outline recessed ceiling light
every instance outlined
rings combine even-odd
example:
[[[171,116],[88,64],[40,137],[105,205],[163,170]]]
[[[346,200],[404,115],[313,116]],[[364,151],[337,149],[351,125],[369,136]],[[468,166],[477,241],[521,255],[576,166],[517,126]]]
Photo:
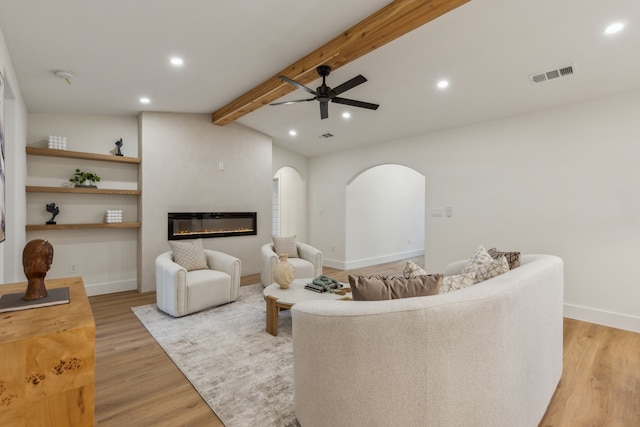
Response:
[[[343,111],[342,116],[345,119],[349,119],[351,117],[351,113],[349,112],[344,112]]]
[[[613,34],[619,32],[624,26],[624,24],[620,22],[616,22],[618,23],[614,23],[606,27],[605,32],[607,34]]]
[[[139,100],[140,103],[144,104],[148,104],[150,103],[150,99],[147,97],[141,97]]]
[[[290,136],[296,136],[297,134],[298,133],[294,130],[290,130],[289,133]]]
[[[443,89],[447,87],[448,87],[449,83],[447,80],[442,80],[438,82],[437,85],[438,88]]]
[[[170,63],[175,66],[179,66],[183,65],[184,62],[182,58],[177,57],[173,57],[170,59]]]

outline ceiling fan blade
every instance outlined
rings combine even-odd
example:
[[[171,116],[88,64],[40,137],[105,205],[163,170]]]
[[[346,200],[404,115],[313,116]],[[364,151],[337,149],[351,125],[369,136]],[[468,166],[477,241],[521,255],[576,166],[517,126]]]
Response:
[[[325,119],[328,118],[328,102],[326,101],[321,101],[320,104],[320,111],[321,119]]]
[[[311,98],[307,99],[304,99],[288,101],[279,102],[273,103],[268,104],[272,106],[278,105],[291,104],[295,103],[312,101],[316,99],[317,98]]]
[[[336,96],[359,85],[367,81],[367,79],[361,75],[359,75],[340,85],[335,88],[332,89]]]
[[[365,108],[373,110],[375,110],[380,106],[377,104],[369,103],[361,101],[353,100],[339,97],[335,97],[332,99],[332,103],[333,102],[341,104],[348,105],[356,107]]]
[[[314,95],[317,95],[317,93],[311,89],[287,77],[282,75],[278,77],[286,82],[287,82],[300,88]]]

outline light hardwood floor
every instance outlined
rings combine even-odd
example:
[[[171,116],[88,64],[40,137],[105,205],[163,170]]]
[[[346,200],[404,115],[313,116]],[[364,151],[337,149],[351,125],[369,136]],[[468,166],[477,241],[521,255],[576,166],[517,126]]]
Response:
[[[222,424],[196,391],[132,313],[129,307],[155,303],[155,293],[126,292],[92,297],[90,301],[97,326],[96,359],[96,422],[99,427],[118,426],[222,426]],[[569,319],[564,319],[564,361],[563,376],[540,426],[556,426],[640,427],[640,334]],[[356,270],[362,274],[399,274],[404,266],[404,261],[400,261]],[[346,282],[348,274],[353,272],[325,268],[324,274]],[[259,275],[243,276],[242,285],[260,283]],[[420,264],[422,258],[413,260]]]

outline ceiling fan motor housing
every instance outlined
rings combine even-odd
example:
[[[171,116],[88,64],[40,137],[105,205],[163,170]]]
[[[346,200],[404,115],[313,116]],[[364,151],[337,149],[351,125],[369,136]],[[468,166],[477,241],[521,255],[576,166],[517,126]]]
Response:
[[[331,88],[326,85],[325,78],[329,75],[331,71],[331,67],[326,65],[322,65],[317,67],[317,73],[323,78],[322,85],[316,88],[317,96],[317,100],[321,102],[329,102],[337,95],[334,93],[332,93]]]
[[[315,96],[313,98],[291,101],[277,102],[269,105],[276,105],[287,104],[317,100],[320,104],[320,111],[321,119],[328,119],[328,103],[331,102],[374,110],[376,110],[380,105],[366,102],[337,97],[342,93],[367,81],[361,74],[340,85],[333,89],[326,85],[326,77],[331,73],[331,67],[327,65],[321,65],[316,68],[317,73],[322,77],[322,84],[314,91],[298,82],[285,76],[278,76],[283,80]]]
[[[331,67],[327,65],[321,65],[317,67],[317,72],[320,76],[325,77],[329,75],[331,71]]]

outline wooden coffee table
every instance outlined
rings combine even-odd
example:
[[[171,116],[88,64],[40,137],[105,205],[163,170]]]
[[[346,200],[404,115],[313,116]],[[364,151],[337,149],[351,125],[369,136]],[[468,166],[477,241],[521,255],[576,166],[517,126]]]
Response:
[[[266,331],[274,336],[278,336],[278,331],[279,311],[289,309],[295,304],[303,301],[312,300],[346,300],[351,299],[351,294],[342,295],[328,292],[318,293],[303,288],[306,284],[311,282],[314,278],[301,278],[293,280],[288,289],[282,289],[279,284],[274,283],[266,287],[263,292],[266,303]],[[348,289],[347,285],[341,289]]]

